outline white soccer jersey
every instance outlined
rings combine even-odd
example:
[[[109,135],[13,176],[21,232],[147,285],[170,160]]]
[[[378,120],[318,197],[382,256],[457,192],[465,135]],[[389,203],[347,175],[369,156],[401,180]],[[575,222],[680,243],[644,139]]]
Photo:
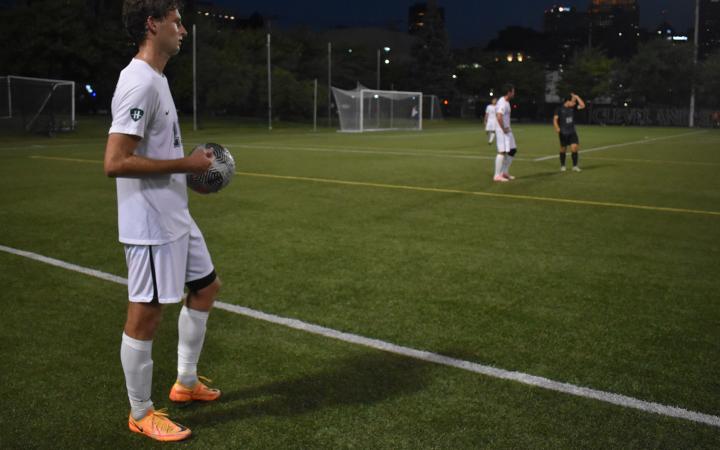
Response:
[[[142,137],[135,155],[158,160],[178,159],[184,157],[177,114],[166,77],[141,60],[133,59],[120,75],[112,101],[112,123],[109,134],[118,133]],[[189,214],[185,173],[128,178],[117,177],[117,189],[119,241],[126,244],[143,245],[159,245],[174,241],[189,232],[191,227],[191,218]]]
[[[503,128],[510,128],[511,124],[511,106],[509,100],[508,102],[503,95],[497,103],[496,108],[497,114],[501,114],[503,119]]]
[[[486,131],[495,131],[497,124],[496,110],[496,106],[490,103],[486,108],[487,121],[486,126]]]

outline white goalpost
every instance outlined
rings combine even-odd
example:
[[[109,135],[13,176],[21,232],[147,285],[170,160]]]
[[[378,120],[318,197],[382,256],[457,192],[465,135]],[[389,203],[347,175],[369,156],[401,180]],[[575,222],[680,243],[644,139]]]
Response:
[[[75,127],[75,81],[27,77],[21,76],[5,76],[0,78],[0,118],[12,128],[22,129],[27,132],[31,131],[52,133],[60,131],[72,131]]]
[[[355,90],[344,90],[333,87],[332,90],[337,107],[340,121],[340,132],[360,132],[402,130],[422,130],[423,112],[423,96],[421,92],[390,91],[368,89],[359,85]]]

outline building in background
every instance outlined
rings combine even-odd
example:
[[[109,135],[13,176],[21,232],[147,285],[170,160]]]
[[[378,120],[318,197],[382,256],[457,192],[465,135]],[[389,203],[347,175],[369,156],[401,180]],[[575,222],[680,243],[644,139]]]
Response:
[[[408,29],[411,34],[415,34],[423,30],[427,25],[428,16],[436,15],[444,29],[445,17],[445,9],[437,6],[437,0],[430,0],[425,3],[416,3],[409,7],[408,20]]]
[[[580,48],[587,45],[587,15],[582,13],[575,7],[562,5],[554,5],[545,10],[544,15],[544,31],[546,38],[545,48],[551,49],[545,56],[548,62],[558,65],[564,65],[570,60],[575,52]]]
[[[605,50],[609,57],[628,58],[636,52],[641,37],[639,8],[637,0],[592,0],[588,10],[589,32],[589,45],[599,47]]]
[[[701,0],[700,6],[699,29],[700,53],[703,58],[713,52],[720,51],[720,0]]]

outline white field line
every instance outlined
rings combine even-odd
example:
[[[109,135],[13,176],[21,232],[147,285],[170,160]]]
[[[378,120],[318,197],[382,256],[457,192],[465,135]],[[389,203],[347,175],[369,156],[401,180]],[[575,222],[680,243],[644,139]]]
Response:
[[[692,135],[707,133],[707,129],[702,131],[698,131],[685,133],[676,135],[653,138],[636,141],[610,145],[580,150],[583,155],[588,153],[633,145],[642,144],[663,140],[672,139]],[[553,159],[559,156],[555,154],[534,159],[535,162],[538,162]]]
[[[510,371],[398,345],[383,341],[343,332],[294,319],[281,317],[244,307],[216,301],[215,307],[225,311],[314,334],[419,360],[455,368],[487,376],[563,393],[669,417],[720,427],[720,417],[688,410],[682,408],[644,401],[631,397],[561,382],[520,372]],[[127,284],[127,279],[34,253],[0,245],[0,251],[24,257],[119,284]]]

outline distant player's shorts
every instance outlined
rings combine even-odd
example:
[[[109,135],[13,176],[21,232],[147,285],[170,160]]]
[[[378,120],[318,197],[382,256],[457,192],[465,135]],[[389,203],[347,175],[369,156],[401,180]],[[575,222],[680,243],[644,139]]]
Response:
[[[485,130],[489,132],[496,132],[497,122],[489,119],[485,127]]]
[[[175,241],[160,245],[125,245],[126,260],[128,268],[128,293],[130,302],[141,302],[145,303],[156,301],[163,304],[180,302],[183,296],[185,283],[190,290],[196,291],[208,286],[215,280],[216,276],[209,252],[202,234],[193,220],[190,232]]]
[[[508,152],[513,149],[517,148],[514,136],[512,132],[506,134],[499,128],[495,131],[496,135],[496,141],[497,149],[498,153],[504,153]]]
[[[579,140],[578,136],[576,132],[572,132],[574,133],[567,134],[559,133],[560,146],[563,147],[567,147],[574,144],[578,145],[579,144]]]

